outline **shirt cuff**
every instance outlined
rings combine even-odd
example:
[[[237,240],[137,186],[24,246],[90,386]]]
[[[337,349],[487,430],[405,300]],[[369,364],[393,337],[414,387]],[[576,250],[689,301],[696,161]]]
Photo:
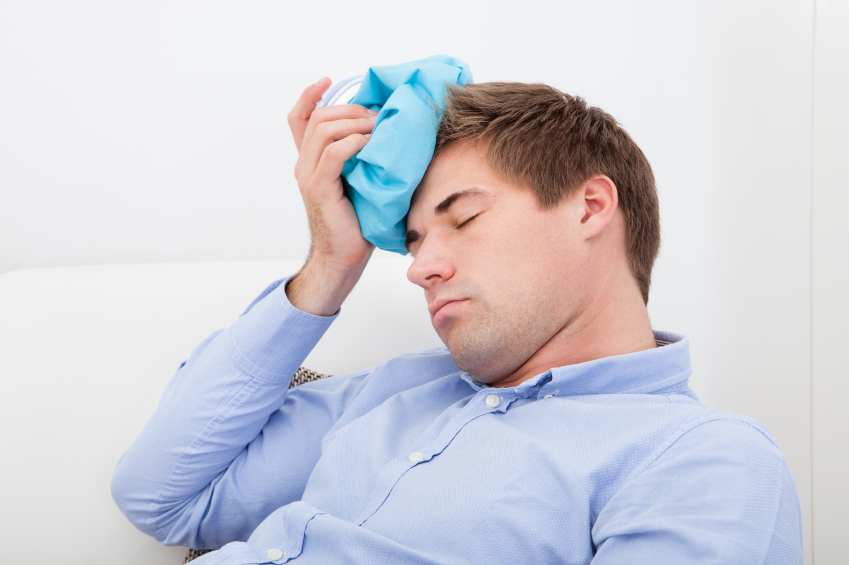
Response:
[[[290,276],[270,285],[229,329],[228,350],[235,363],[244,371],[256,379],[275,384],[287,383],[339,314],[327,317],[317,316],[299,310],[290,303],[284,291]]]

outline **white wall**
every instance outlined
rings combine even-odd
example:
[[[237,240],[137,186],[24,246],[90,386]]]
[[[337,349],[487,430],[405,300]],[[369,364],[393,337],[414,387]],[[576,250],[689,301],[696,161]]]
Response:
[[[846,542],[849,502],[849,484],[846,479],[849,466],[849,417],[845,402],[849,395],[849,372],[844,355],[849,338],[849,225],[845,218],[849,209],[849,68],[849,0],[818,0],[816,13],[813,126],[812,303],[812,359],[813,491],[814,559],[817,564],[845,563],[847,559]]]
[[[812,471],[811,409],[812,227],[838,213],[827,201],[812,212],[812,131],[815,112],[824,126],[837,100],[815,96],[814,84],[826,89],[830,83],[814,81],[815,0],[599,2],[335,2],[317,3],[263,2],[30,2],[0,3],[0,271],[29,267],[124,262],[301,258],[306,252],[309,237],[292,171],[295,155],[284,117],[303,87],[325,75],[333,77],[442,52],[470,62],[477,80],[542,81],[583,97],[615,115],[643,148],[655,169],[660,193],[664,241],[649,308],[655,326],[690,335],[695,369],[693,385],[706,405],[750,414],[770,426],[789,460],[803,506],[807,559],[811,563]],[[849,36],[844,0],[816,0],[821,9],[816,33]],[[846,43],[817,42],[817,61],[845,79],[845,58],[827,55]],[[818,181],[824,190],[847,177],[825,171]],[[839,240],[832,240],[830,254],[846,248]],[[840,293],[840,287],[824,285],[823,292]],[[836,17],[822,20],[827,6]]]

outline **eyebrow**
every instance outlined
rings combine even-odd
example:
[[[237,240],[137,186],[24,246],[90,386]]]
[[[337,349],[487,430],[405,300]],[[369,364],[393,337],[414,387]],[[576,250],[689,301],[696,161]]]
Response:
[[[448,212],[453,204],[459,200],[469,198],[482,198],[491,196],[491,193],[477,187],[471,187],[466,189],[452,193],[438,204],[434,207],[434,214],[438,216],[444,215]],[[405,249],[409,252],[410,245],[419,239],[420,235],[416,230],[407,230],[405,240]]]
[[[454,193],[447,197],[434,208],[434,214],[438,216],[447,213],[452,205],[457,201],[464,198],[479,198],[489,196],[490,193],[474,186]]]

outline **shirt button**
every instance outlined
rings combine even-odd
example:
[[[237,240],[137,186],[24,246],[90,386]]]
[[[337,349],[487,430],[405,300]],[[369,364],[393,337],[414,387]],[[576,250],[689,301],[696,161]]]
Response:
[[[501,398],[497,395],[491,395],[487,396],[485,401],[487,406],[490,408],[494,408],[498,406],[501,402]]]
[[[274,548],[273,549],[269,549],[267,553],[267,557],[272,560],[277,560],[282,558],[283,557],[283,553],[280,549]]]
[[[408,457],[409,461],[416,463],[421,461],[425,458],[424,457],[423,453],[419,452],[412,452]]]

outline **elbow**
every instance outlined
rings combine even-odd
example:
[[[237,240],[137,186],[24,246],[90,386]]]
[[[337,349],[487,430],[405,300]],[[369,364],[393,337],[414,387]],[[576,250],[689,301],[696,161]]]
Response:
[[[120,510],[129,521],[140,531],[153,537],[159,542],[163,541],[157,533],[155,528],[150,510],[154,502],[149,493],[145,492],[143,477],[125,461],[126,457],[122,456],[115,468],[111,482],[111,492],[113,499]]]
[[[163,485],[152,481],[135,465],[128,465],[125,456],[116,464],[111,483],[111,491],[113,499],[121,511],[138,530],[152,537],[161,544],[169,546],[178,545],[194,548],[211,548],[199,536],[200,523],[204,513],[199,510],[199,499],[211,489],[206,489],[187,500],[177,501],[162,501],[159,496],[163,489]]]

